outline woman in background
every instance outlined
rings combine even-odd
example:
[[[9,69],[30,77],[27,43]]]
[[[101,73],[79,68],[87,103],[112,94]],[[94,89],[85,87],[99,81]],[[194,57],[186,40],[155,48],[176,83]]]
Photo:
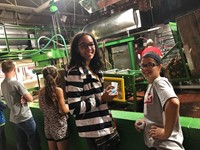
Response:
[[[68,126],[67,121],[68,118],[67,113],[69,112],[68,105],[65,105],[64,95],[63,91],[59,86],[58,88],[57,82],[59,79],[59,74],[57,69],[53,66],[48,66],[42,69],[42,71],[44,79],[44,88],[41,89],[39,95],[39,104],[40,108],[44,115],[44,126],[45,136],[48,142],[48,144],[49,150],[67,150]]]

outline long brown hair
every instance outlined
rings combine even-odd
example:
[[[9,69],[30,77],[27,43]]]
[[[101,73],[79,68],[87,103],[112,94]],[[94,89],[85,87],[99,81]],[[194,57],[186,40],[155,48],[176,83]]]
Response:
[[[45,91],[45,100],[47,104],[55,104],[56,106],[57,102],[56,104],[57,99],[56,92],[56,87],[58,86],[57,83],[59,77],[59,73],[56,67],[54,66],[46,66],[48,67],[44,67],[42,71],[44,79]]]
[[[85,32],[80,32],[76,34],[73,39],[71,43],[71,58],[68,68],[71,68],[75,66],[80,67],[85,67],[85,61],[81,55],[80,56],[78,45],[79,41],[86,35],[91,37],[93,40],[95,47],[96,51],[94,55],[94,58],[91,60],[90,65],[90,69],[96,74],[100,71],[103,66],[103,62],[102,64],[101,59],[99,53],[98,44],[96,40],[93,36],[93,35],[90,34]]]

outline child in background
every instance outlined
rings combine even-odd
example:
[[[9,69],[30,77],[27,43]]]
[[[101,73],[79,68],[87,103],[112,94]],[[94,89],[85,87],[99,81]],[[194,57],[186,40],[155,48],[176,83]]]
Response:
[[[33,98],[31,94],[28,91],[19,81],[15,79],[16,75],[16,63],[11,60],[4,60],[1,65],[2,71],[4,73],[5,77],[1,84],[1,88],[3,96],[10,111],[10,122],[12,122],[14,126],[16,138],[17,149],[20,150],[29,150],[27,149],[36,150],[41,150],[40,143],[39,135],[37,131],[37,127],[30,108],[29,107],[28,102],[33,102]]]
[[[0,99],[0,150],[6,150],[6,138],[4,129],[5,127],[5,117],[3,111],[5,108],[6,110],[6,106]]]
[[[65,105],[64,94],[63,89],[59,87],[58,86],[57,81],[59,81],[59,74],[57,68],[53,66],[48,66],[42,69],[42,71],[44,79],[44,88],[41,89],[39,95],[39,104],[40,108],[44,115],[44,126],[45,136],[48,142],[48,144],[49,150],[67,150],[68,126],[67,121],[68,117],[67,114],[69,111],[68,105]]]

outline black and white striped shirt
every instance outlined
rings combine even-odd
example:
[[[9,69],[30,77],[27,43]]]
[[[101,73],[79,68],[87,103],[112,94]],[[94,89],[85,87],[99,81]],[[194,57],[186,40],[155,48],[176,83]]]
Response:
[[[99,74],[99,79],[94,75],[93,75],[91,71],[81,67],[75,67],[68,70],[67,70],[65,78],[66,82],[66,91],[71,115],[72,113],[75,117],[75,120],[78,131],[80,137],[94,138],[104,136],[112,133],[113,131],[112,125],[112,121],[108,108],[107,103],[102,103],[100,102],[100,98],[103,93],[103,87],[102,80],[103,82],[102,73]]]

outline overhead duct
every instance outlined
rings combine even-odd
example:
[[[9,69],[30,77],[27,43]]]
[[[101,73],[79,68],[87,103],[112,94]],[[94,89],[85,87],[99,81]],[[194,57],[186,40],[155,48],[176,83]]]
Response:
[[[140,28],[141,26],[141,22],[140,17],[139,10],[133,11],[133,9],[130,9],[123,12],[116,14],[109,18],[103,19],[101,19],[93,23],[91,23],[85,26],[83,30],[84,31],[90,33],[94,35],[96,39],[100,39],[103,38],[116,34],[128,31],[134,29]]]
[[[8,4],[0,3],[0,9],[2,10],[11,11],[20,12],[18,13],[32,14],[36,12],[34,10],[35,8],[23,6],[19,6],[13,5]]]

